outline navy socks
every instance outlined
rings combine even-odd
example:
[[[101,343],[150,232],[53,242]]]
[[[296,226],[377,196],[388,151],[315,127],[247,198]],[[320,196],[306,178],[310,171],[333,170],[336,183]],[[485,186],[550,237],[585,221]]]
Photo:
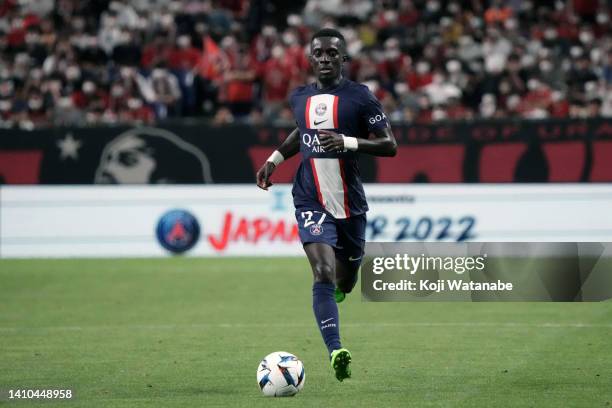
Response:
[[[322,336],[330,355],[333,350],[341,348],[339,329],[339,322],[338,309],[334,297],[335,285],[331,283],[325,283],[315,282],[313,285],[313,311]]]

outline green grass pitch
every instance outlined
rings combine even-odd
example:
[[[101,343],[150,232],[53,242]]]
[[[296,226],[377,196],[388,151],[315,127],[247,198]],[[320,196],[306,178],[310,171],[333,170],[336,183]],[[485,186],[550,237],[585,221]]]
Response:
[[[36,403],[0,401],[4,406],[135,407],[459,407],[610,407],[612,403],[612,303],[364,303],[356,292],[340,305],[343,342],[353,352],[353,379],[340,383],[334,379],[311,310],[311,277],[305,258],[244,258],[222,259],[169,258],[165,259],[94,260],[0,260],[0,388],[71,388],[76,395],[73,401]],[[255,381],[256,365],[269,351],[292,351],[302,359],[306,368],[305,389],[294,398],[263,398]]]

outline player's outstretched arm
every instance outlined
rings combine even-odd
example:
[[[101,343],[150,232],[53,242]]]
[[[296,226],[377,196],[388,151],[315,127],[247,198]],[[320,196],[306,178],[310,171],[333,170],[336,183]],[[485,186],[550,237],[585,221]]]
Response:
[[[397,143],[391,129],[387,126],[374,129],[372,132],[375,137],[370,139],[355,138],[347,135],[342,135],[332,131],[326,130],[319,130],[319,139],[322,147],[329,152],[350,150],[370,154],[376,156],[381,156],[392,157],[396,155],[397,147]]]
[[[300,148],[299,135],[299,129],[295,128],[288,136],[275,152],[271,155],[257,172],[256,175],[256,180],[257,186],[267,191],[272,184],[270,178],[277,166],[283,161],[293,156],[298,153]]]

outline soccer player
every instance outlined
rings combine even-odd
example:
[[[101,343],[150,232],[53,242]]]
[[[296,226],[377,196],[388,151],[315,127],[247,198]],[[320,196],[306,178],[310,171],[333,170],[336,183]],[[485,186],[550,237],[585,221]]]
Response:
[[[350,376],[351,353],[340,343],[338,305],[355,286],[364,250],[367,204],[358,169],[358,152],[379,156],[395,156],[396,142],[380,103],[367,87],[344,78],[342,72],[343,63],[348,59],[344,37],[338,30],[325,28],[315,33],[311,40],[310,64],[316,77],[316,83],[299,87],[290,94],[290,105],[298,126],[258,170],[256,177],[258,186],[266,191],[272,185],[270,177],[281,162],[301,151],[302,160],[295,177],[292,191],[301,241],[312,269],[314,280],[312,291],[314,316],[329,353],[331,364],[339,382]]]

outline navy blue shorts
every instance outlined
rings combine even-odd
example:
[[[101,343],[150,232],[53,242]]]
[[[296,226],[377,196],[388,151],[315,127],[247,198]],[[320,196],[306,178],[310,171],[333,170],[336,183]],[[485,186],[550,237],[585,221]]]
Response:
[[[337,219],[325,212],[303,208],[297,208],[295,213],[299,230],[299,236],[302,244],[313,243],[326,243],[333,247],[337,258],[343,261],[356,262],[361,262],[365,246],[366,213],[350,217],[346,219]]]

